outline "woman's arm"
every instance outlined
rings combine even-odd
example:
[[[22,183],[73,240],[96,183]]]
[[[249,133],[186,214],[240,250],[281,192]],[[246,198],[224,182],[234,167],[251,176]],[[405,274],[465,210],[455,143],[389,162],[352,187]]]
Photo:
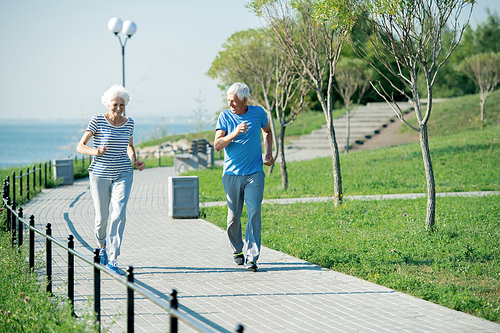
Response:
[[[77,146],[77,152],[83,154],[97,156],[101,156],[106,152],[107,148],[103,146],[99,146],[97,149],[93,148],[87,146],[87,144],[92,136],[93,136],[92,132],[86,130]]]
[[[145,168],[145,163],[139,160],[137,160],[136,155],[135,149],[133,145],[133,137],[131,137],[129,141],[129,144],[127,148],[127,152],[130,159],[133,163],[134,167],[141,171]]]

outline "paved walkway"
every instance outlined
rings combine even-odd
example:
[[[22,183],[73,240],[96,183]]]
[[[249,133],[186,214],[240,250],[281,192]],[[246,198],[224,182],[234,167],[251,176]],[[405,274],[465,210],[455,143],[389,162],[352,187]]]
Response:
[[[223,230],[201,219],[171,219],[167,212],[167,178],[174,175],[173,166],[136,172],[128,212],[128,219],[119,264],[122,269],[129,265],[133,266],[136,280],[161,297],[166,297],[170,289],[177,288],[181,310],[203,317],[206,322],[214,324],[221,332],[232,332],[237,323],[243,323],[246,332],[500,332],[500,325],[401,293],[379,285],[323,268],[263,246],[258,273],[251,272],[233,263],[226,235]],[[49,221],[53,226],[53,235],[64,241],[70,233],[75,236],[75,248],[91,257],[95,243],[93,237],[93,208],[87,179],[75,181],[74,185],[45,190],[25,207],[25,216],[35,215],[37,227],[43,229]],[[102,318],[105,326],[115,319],[111,332],[126,331],[126,318],[117,314],[126,312],[126,294],[124,286],[103,274],[102,291]],[[168,315],[136,293],[136,332],[168,332]],[[88,305],[86,299],[92,295],[92,270],[79,260],[75,260],[77,282],[75,292],[77,311]],[[54,245],[54,284],[64,289],[66,260],[67,254]],[[180,323],[180,332],[191,331]]]

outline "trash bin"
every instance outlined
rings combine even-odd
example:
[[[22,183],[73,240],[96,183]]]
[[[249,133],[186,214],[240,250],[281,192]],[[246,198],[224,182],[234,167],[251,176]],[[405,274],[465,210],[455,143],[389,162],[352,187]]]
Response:
[[[182,177],[168,177],[168,209],[169,215],[173,218],[198,218],[199,214],[199,180],[197,176],[186,176]]]
[[[67,159],[59,159],[53,160],[53,171],[54,179],[64,178],[63,179],[63,181],[61,185],[72,185],[74,181],[73,159],[69,158]]]

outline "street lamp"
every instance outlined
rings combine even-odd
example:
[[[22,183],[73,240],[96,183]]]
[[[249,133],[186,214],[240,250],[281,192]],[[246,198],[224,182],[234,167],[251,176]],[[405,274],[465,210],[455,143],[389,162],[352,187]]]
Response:
[[[108,23],[108,29],[114,33],[118,37],[122,50],[123,84],[125,88],[125,47],[127,40],[131,38],[134,33],[136,32],[137,28],[135,23],[129,20],[123,22],[117,17],[111,19]],[[123,43],[121,37],[118,35],[120,31],[124,33],[127,37]]]

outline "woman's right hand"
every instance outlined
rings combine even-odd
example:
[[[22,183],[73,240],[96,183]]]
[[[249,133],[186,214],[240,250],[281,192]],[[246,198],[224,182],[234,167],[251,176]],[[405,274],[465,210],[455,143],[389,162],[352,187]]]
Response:
[[[97,151],[96,156],[100,156],[104,155],[105,151],[106,152],[108,148],[105,146],[99,146],[97,149]]]

